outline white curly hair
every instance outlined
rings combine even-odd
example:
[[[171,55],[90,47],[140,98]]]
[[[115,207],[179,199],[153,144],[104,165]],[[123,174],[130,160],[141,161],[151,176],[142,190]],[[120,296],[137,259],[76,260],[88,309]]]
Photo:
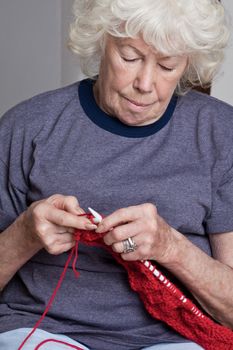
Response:
[[[224,57],[224,49],[228,41],[229,35],[228,23],[223,5],[217,0],[118,0],[75,0],[73,6],[74,20],[71,24],[69,46],[71,50],[79,56],[81,67],[84,74],[93,79],[98,75],[101,58],[104,53],[106,34],[116,37],[126,37],[135,38],[141,36],[146,43],[162,54],[167,56],[188,55],[189,63],[186,70],[177,87],[177,93],[182,94],[189,90],[192,85],[209,86],[215,76]]]

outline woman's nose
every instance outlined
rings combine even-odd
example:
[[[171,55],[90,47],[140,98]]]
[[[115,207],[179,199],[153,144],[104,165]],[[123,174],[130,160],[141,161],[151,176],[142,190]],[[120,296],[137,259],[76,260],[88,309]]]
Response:
[[[157,79],[156,73],[156,69],[155,65],[147,64],[146,66],[146,64],[138,70],[134,83],[134,88],[135,88],[141,91],[139,92],[145,93],[149,93],[153,91],[154,87],[156,84],[156,77]]]

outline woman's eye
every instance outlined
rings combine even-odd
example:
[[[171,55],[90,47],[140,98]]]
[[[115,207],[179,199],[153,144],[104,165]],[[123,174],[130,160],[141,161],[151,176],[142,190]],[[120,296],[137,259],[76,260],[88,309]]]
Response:
[[[129,59],[129,58],[122,57],[125,62],[134,62],[138,60],[140,58],[133,58]]]
[[[165,71],[166,71],[170,72],[174,70],[174,68],[168,67],[160,64],[159,66]]]

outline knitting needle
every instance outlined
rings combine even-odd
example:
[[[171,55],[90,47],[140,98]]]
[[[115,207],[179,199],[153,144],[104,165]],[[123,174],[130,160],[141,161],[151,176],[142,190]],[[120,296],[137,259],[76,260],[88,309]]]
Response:
[[[102,216],[97,212],[93,209],[89,207],[88,208],[88,209],[93,216],[95,218],[93,219],[94,223],[98,224],[99,223],[102,221]]]
[[[179,299],[183,302],[181,303],[187,303],[187,304],[189,308],[193,313],[199,317],[204,318],[204,316],[200,310],[194,305],[193,305],[191,301],[186,298],[168,279],[167,280],[165,276],[163,276],[161,272],[157,270],[153,264],[150,261],[146,260],[145,261],[141,260],[141,263],[161,282],[163,282],[167,288],[171,290],[172,293],[178,295]],[[93,216],[94,217],[93,221],[96,223],[100,223],[102,220],[102,216],[92,208],[88,207],[88,209]]]

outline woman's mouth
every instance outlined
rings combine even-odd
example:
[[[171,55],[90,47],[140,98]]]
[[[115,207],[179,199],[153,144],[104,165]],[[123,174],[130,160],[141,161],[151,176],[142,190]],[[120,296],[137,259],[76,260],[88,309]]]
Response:
[[[151,103],[144,103],[135,101],[125,97],[125,99],[131,103],[132,104],[139,107],[147,107],[153,104]]]

